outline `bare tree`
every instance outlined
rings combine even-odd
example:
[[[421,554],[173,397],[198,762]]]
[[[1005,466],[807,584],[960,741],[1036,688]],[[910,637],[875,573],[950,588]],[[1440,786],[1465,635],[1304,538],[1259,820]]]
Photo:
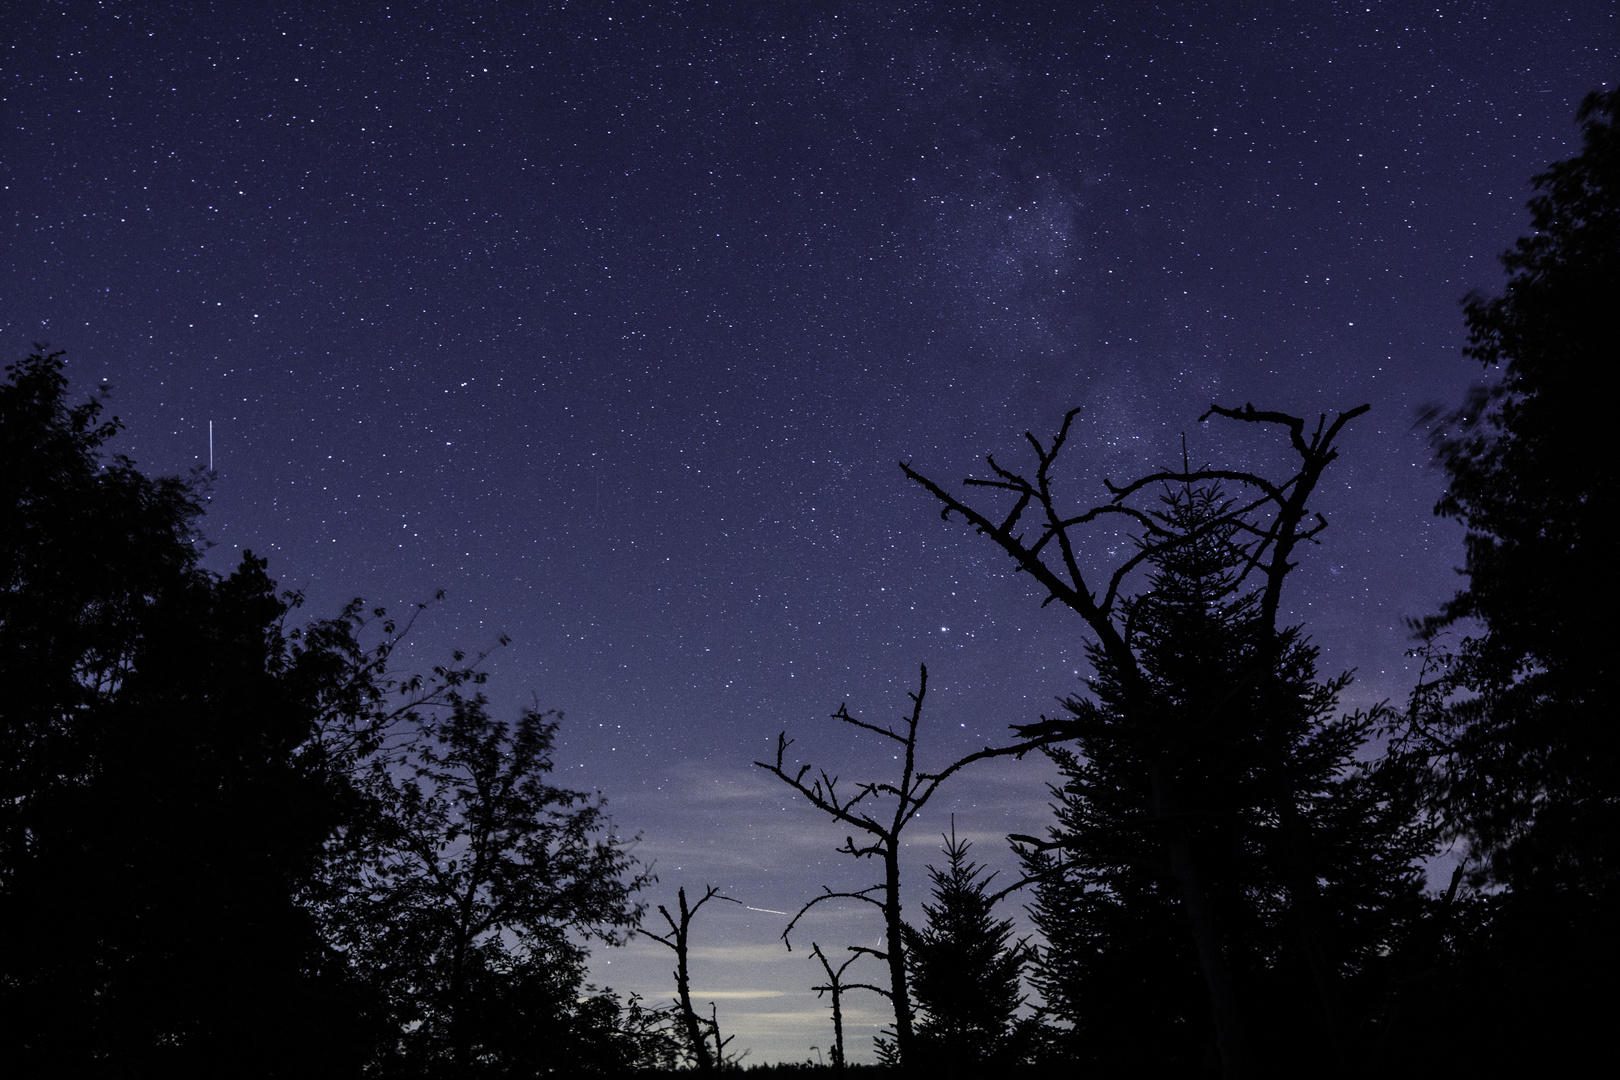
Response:
[[[672,916],[663,904],[656,908],[670,926],[669,936],[659,935],[638,926],[636,932],[672,949],[678,958],[675,976],[681,1020],[700,1071],[708,1072],[724,1062],[724,1046],[729,1039],[721,1041],[716,1017],[710,1021],[716,1044],[716,1051],[712,1057],[708,1045],[708,1035],[703,1029],[705,1021],[696,1014],[691,1001],[688,959],[689,928],[692,919],[700,908],[710,900],[717,898],[735,903],[742,902],[719,894],[717,887],[708,886],[700,899],[689,907],[684,887],[678,889],[678,919]]]
[[[902,832],[948,777],[977,760],[1009,755],[1020,756],[1051,740],[1042,734],[1009,747],[984,748],[932,773],[919,771],[916,761],[917,730],[927,689],[927,667],[920,668],[919,691],[909,695],[913,705],[902,733],[855,718],[843,703],[832,718],[892,740],[904,748],[901,776],[896,783],[860,783],[852,796],[837,792],[838,778],[819,768],[817,779],[804,783],[813,766],[806,764],[790,774],[784,756],[794,741],[779,733],[775,763],[754,762],[791,786],[816,808],[866,835],[859,845],[851,833],[838,851],[858,859],[874,858],[883,862],[883,880],[864,888],[840,892],[824,886],[824,893],[805,903],[783,931],[782,938],[791,950],[790,935],[799,920],[815,905],[831,899],[852,899],[879,907],[886,925],[885,950],[852,947],[857,954],[868,954],[887,963],[890,974],[890,988],[877,991],[890,999],[895,1015],[895,1045],[903,1063],[913,1043],[912,1014],[907,979],[901,912],[899,858]],[[887,796],[896,799],[892,814],[878,814],[876,803]]]
[[[1063,511],[1052,489],[1052,468],[1065,444],[1078,409],[1069,411],[1049,445],[1026,431],[1037,465],[1032,477],[1003,467],[988,456],[992,478],[967,478],[964,485],[1009,493],[1014,499],[1011,509],[994,517],[969,506],[902,461],[902,472],[940,501],[944,521],[955,514],[999,546],[1047,592],[1042,605],[1057,601],[1080,615],[1097,638],[1098,647],[1120,671],[1130,714],[1147,729],[1160,724],[1121,609],[1121,591],[1134,572],[1178,547],[1224,529],[1246,538],[1241,576],[1260,575],[1260,617],[1280,649],[1275,624],[1284,581],[1297,564],[1290,559],[1300,543],[1314,540],[1327,521],[1306,506],[1326,466],[1338,456],[1333,443],[1346,423],[1370,409],[1366,404],[1340,414],[1330,423],[1324,413],[1309,436],[1305,419],[1247,405],[1237,409],[1213,405],[1199,420],[1213,416],[1285,429],[1299,465],[1292,476],[1279,482],[1250,471],[1208,467],[1193,470],[1183,450],[1182,470],[1160,469],[1120,486],[1104,479],[1110,499],[1080,512]],[[1224,1073],[1238,1077],[1254,1070],[1232,970],[1222,948],[1222,925],[1187,833],[1188,808],[1182,804],[1170,759],[1160,753],[1148,762],[1150,802],[1197,951],[1209,996]],[[1317,881],[1306,856],[1309,828],[1290,797],[1276,800],[1296,926],[1342,1066],[1344,1050],[1334,971],[1322,950]],[[1149,512],[1131,504],[1134,496],[1170,485],[1233,484],[1241,495],[1191,533],[1171,529]],[[1083,568],[1098,551],[1082,549],[1084,527],[1109,523],[1140,530],[1134,552],[1093,580]],[[1018,729],[1026,738],[1062,738],[1065,720],[1044,720]],[[1275,665],[1263,662],[1256,667],[1263,678]],[[1027,844],[1042,845],[1033,837],[1018,837]]]
[[[847,983],[842,981],[842,976],[849,966],[862,955],[861,950],[850,947],[851,956],[835,970],[817,943],[812,942],[812,956],[819,960],[827,975],[827,984],[813,987],[819,998],[823,993],[830,992],[835,1036],[833,1051],[833,1066],[835,1070],[843,1070],[845,1063],[841,1000],[843,991],[853,989],[864,989],[887,995],[888,991],[874,985],[862,983]]]
[[[717,1068],[723,1069],[740,1067],[740,1058],[746,1056],[746,1050],[736,1057],[727,1057],[726,1048],[734,1039],[735,1035],[722,1037],[718,1023],[716,1002],[710,1001],[711,1015],[709,1019],[710,1029],[715,1042]]]

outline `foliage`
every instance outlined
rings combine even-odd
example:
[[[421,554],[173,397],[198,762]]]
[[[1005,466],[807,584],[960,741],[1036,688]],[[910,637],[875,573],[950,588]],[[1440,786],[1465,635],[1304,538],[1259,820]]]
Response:
[[[74,408],[67,407],[63,354],[37,352],[8,367],[0,392],[0,542],[0,675],[6,686],[0,764],[0,842],[7,876],[27,856],[40,802],[84,773],[94,753],[87,733],[75,719],[112,696],[130,668],[131,655],[158,600],[167,590],[193,582],[197,558],[193,523],[202,510],[192,490],[178,479],[148,480],[123,456],[104,461],[103,445],[119,431],[118,419],[102,420],[105,392]]]
[[[1285,630],[1274,646],[1255,592],[1241,590],[1242,555],[1230,523],[1208,530],[1226,511],[1217,487],[1169,491],[1159,520],[1191,541],[1156,553],[1148,590],[1125,604],[1126,638],[1149,690],[1133,707],[1152,714],[1152,724],[1133,723],[1118,663],[1093,644],[1091,696],[1064,701],[1076,746],[1051,752],[1067,779],[1056,796],[1059,817],[1047,844],[1026,848],[1026,869],[1040,882],[1034,920],[1050,940],[1036,977],[1051,1010],[1071,1025],[1070,1051],[1101,1066],[1185,1070],[1205,1057],[1213,1034],[1198,995],[1198,957],[1182,938],[1174,870],[1161,838],[1172,827],[1186,837],[1224,928],[1223,942],[1266,1055],[1299,1061],[1335,1053],[1325,1042],[1299,918],[1298,861],[1318,883],[1327,937],[1319,943],[1342,981],[1335,995],[1349,1029],[1365,1047],[1394,973],[1388,960],[1423,911],[1419,860],[1433,848],[1433,831],[1415,824],[1418,772],[1396,758],[1366,766],[1357,757],[1384,711],[1336,716],[1337,698],[1349,679],[1318,680],[1315,650],[1297,630]],[[1180,801],[1173,807],[1154,804],[1148,773],[1156,761],[1174,776]],[[1308,846],[1298,847],[1283,824],[1290,816],[1312,822]]]
[[[993,918],[996,897],[987,891],[994,875],[967,859],[970,842],[957,840],[954,827],[944,846],[947,862],[945,868],[929,867],[934,903],[922,905],[926,924],[920,929],[907,925],[905,935],[912,992],[919,1011],[916,1033],[919,1062],[931,1071],[948,1076],[1009,1062],[1019,1056],[1014,1037],[1018,1007],[1022,1004],[1021,974],[1032,953],[1023,942],[1013,941],[1013,920]]]
[[[358,971],[384,995],[396,1043],[382,1070],[388,1075],[507,1075],[583,1069],[581,1033],[605,1007],[578,1005],[588,937],[618,943],[641,916],[633,895],[649,881],[612,828],[597,797],[547,784],[558,721],[555,716],[526,709],[512,725],[489,718],[484,697],[451,695],[449,713],[425,720],[422,736],[374,760],[368,788],[385,810],[372,836],[340,864],[325,912],[329,932],[345,949]]]
[[[324,858],[324,842],[361,807],[341,759],[317,740],[341,670],[326,646],[307,646],[282,627],[294,599],[277,596],[262,561],[247,553],[235,573],[223,579],[199,570],[196,490],[181,479],[148,479],[126,458],[104,456],[118,421],[102,421],[102,397],[69,409],[61,355],[38,352],[10,368],[0,391],[3,505],[0,524],[0,675],[8,689],[0,710],[0,921],[12,931],[0,956],[0,1015],[14,1067],[91,1074],[146,1075],[323,1073],[355,1067],[366,1032],[364,996],[336,962],[298,898]]]
[[[103,417],[105,392],[70,408],[61,354],[38,352],[10,367],[0,389],[0,678],[0,923],[9,928],[0,957],[0,1023],[10,1068],[20,1075],[149,1076],[344,1076],[436,1066],[446,1045],[476,1049],[479,1071],[607,1073],[674,1062],[667,1014],[583,985],[584,936],[616,937],[640,914],[630,897],[646,876],[620,880],[634,862],[609,830],[598,800],[544,785],[556,721],[528,713],[510,730],[457,690],[484,678],[461,654],[426,677],[391,678],[388,659],[409,629],[354,600],[337,618],[288,627],[300,596],[277,593],[264,561],[248,553],[229,578],[201,570],[197,482],[145,476],[126,458],[105,452],[120,425]]]
[[[1462,1067],[1519,1071],[1551,1068],[1558,1053],[1580,1058],[1619,1000],[1607,972],[1620,960],[1620,931],[1613,914],[1620,877],[1620,732],[1613,720],[1614,654],[1609,624],[1618,603],[1614,519],[1617,487],[1608,396],[1620,324],[1620,89],[1589,95],[1579,111],[1581,152],[1533,178],[1532,233],[1501,256],[1509,280],[1501,296],[1467,298],[1468,355],[1501,375],[1450,415],[1431,410],[1434,444],[1449,484],[1435,511],[1465,524],[1466,586],[1420,629],[1425,653],[1440,669],[1399,735],[1412,750],[1434,755],[1431,807],[1468,846],[1474,883],[1490,891],[1476,903],[1480,920],[1443,959],[1423,1013],[1408,1029],[1437,1024],[1471,1034],[1482,1047],[1509,1022],[1541,1033],[1537,1048],[1462,1056]],[[1407,1050],[1424,1059],[1416,1035]],[[1447,630],[1466,635],[1452,645]]]
[[[1616,775],[1620,774],[1620,732],[1611,721],[1613,654],[1606,625],[1616,604],[1615,471],[1608,398],[1598,390],[1612,374],[1620,325],[1615,302],[1620,284],[1620,90],[1588,96],[1580,111],[1584,140],[1581,153],[1533,179],[1538,195],[1529,202],[1534,232],[1501,257],[1510,278],[1501,297],[1468,299],[1469,355],[1503,373],[1436,431],[1436,448],[1450,483],[1436,511],[1466,524],[1466,585],[1425,628],[1429,635],[1463,620],[1476,620],[1482,630],[1462,643],[1449,686],[1471,692],[1445,715],[1453,742],[1446,770],[1445,808],[1472,840],[1490,880],[1521,887],[1544,875],[1552,886],[1613,880],[1619,869]]]

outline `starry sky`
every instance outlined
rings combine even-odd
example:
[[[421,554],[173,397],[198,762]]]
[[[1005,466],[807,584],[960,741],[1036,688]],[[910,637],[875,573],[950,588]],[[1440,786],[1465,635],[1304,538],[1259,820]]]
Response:
[[[159,2],[11,4],[0,20],[1,333],[11,360],[39,341],[66,350],[77,397],[105,381],[127,430],[117,446],[153,474],[207,468],[213,429],[208,565],[228,572],[246,546],[320,618],[356,594],[398,610],[444,589],[401,655],[418,669],[512,636],[487,662],[497,711],[533,703],[565,711],[555,775],[608,796],[615,818],[661,875],[651,900],[712,883],[747,905],[711,904],[695,924],[694,985],[754,1061],[803,1060],[832,1038],[807,945],[875,944],[879,928],[865,911],[826,912],[785,952],[781,916],[820,889],[873,879],[831,850],[843,835],[752,765],[787,728],[803,756],[852,778],[885,778],[889,753],[828,720],[841,701],[869,720],[898,719],[923,661],[932,674],[922,756],[941,764],[1046,711],[1085,674],[1079,620],[1040,598],[985,541],[942,522],[896,461],[954,484],[989,452],[1017,462],[1025,429],[1048,435],[1079,405],[1063,482],[1075,503],[1096,501],[1102,483],[1180,459],[1271,463],[1263,439],[1196,418],[1212,400],[1314,414],[1372,403],[1348,431],[1317,499],[1332,524],[1294,577],[1288,611],[1322,646],[1324,671],[1358,669],[1347,707],[1403,697],[1413,678],[1404,619],[1431,611],[1455,586],[1461,531],[1429,513],[1442,485],[1414,419],[1424,403],[1455,401],[1485,373],[1462,357],[1461,297],[1501,287],[1496,255],[1527,227],[1528,177],[1579,146],[1573,115],[1583,95],[1615,80],[1620,21],[1608,2],[1076,4],[711,3],[165,4]],[[950,782],[912,831],[909,912],[952,812],[979,861],[1012,875],[1004,834],[1043,828],[1049,765],[995,762]],[[645,942],[595,955],[593,979],[656,1000],[669,994],[669,953]],[[869,1061],[880,1002],[847,1003],[851,1059]]]

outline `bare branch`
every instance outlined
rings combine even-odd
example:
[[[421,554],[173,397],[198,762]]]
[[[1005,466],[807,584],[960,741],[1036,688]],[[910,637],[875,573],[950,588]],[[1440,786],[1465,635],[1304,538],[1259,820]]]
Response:
[[[1214,469],[1202,469],[1191,471],[1178,471],[1162,470],[1151,473],[1122,485],[1116,485],[1105,478],[1104,483],[1116,503],[1145,488],[1167,484],[1194,484],[1225,480],[1257,488],[1266,493],[1267,501],[1282,502],[1287,484],[1278,485],[1256,474],[1240,470]]]
[[[852,857],[881,859],[884,869],[884,881],[859,889],[839,892],[823,885],[823,893],[803,905],[780,935],[791,951],[791,934],[801,919],[815,906],[832,899],[850,899],[872,904],[883,912],[886,930],[886,950],[857,947],[855,952],[882,960],[889,965],[891,988],[883,992],[894,1006],[896,1039],[903,1059],[911,1039],[911,1017],[906,975],[900,899],[899,856],[903,831],[945,780],[973,762],[993,757],[1020,756],[1057,738],[1044,733],[1008,747],[986,747],[955,761],[936,772],[920,771],[916,762],[917,733],[927,692],[928,674],[926,666],[920,666],[918,691],[907,694],[913,704],[905,723],[905,735],[856,719],[843,704],[832,718],[897,740],[905,749],[899,781],[862,783],[856,796],[843,800],[836,794],[836,779],[822,771],[820,780],[807,786],[803,779],[809,766],[790,776],[785,765],[785,751],[790,742],[780,733],[775,764],[755,762],[797,790],[814,806],[830,816],[863,830],[871,839],[858,844],[850,833],[837,851]],[[863,799],[893,796],[895,801],[893,817],[882,825],[873,816],[851,809]],[[835,988],[841,985],[828,969]]]
[[[1082,578],[1066,582],[1049,569],[1040,559],[1038,550],[1032,550],[1008,529],[1002,529],[981,514],[956,499],[922,474],[916,472],[902,461],[901,468],[906,476],[921,485],[938,499],[944,506],[941,516],[947,520],[951,512],[958,513],[980,533],[989,537],[1018,563],[1018,568],[1030,574],[1049,591],[1049,599],[1057,599],[1092,620],[1095,606]]]
[[[1291,442],[1297,452],[1304,456],[1309,453],[1309,448],[1304,441],[1302,435],[1304,423],[1303,419],[1279,412],[1268,410],[1257,410],[1248,402],[1240,409],[1233,409],[1214,404],[1198,418],[1200,423],[1205,422],[1212,414],[1247,422],[1276,423],[1284,426],[1289,430]],[[1365,411],[1365,405],[1361,411]]]
[[[792,948],[789,936],[797,923],[811,908],[825,900],[842,898],[860,900],[880,907],[884,907],[884,901],[867,895],[885,887],[880,883],[855,892],[835,892],[824,886],[824,893],[805,903],[780,935],[790,953]]]
[[[840,983],[838,989],[843,992],[852,989],[859,989],[873,991],[885,997],[891,997],[891,991],[871,984],[859,983]],[[823,992],[833,989],[829,986],[815,986],[810,988],[818,992],[818,996]]]
[[[851,813],[851,808],[874,791],[869,784],[857,795],[844,804],[837,803],[835,789],[836,779],[828,777],[823,770],[821,779],[810,785],[805,785],[801,779],[810,768],[808,764],[792,777],[783,769],[781,758],[786,738],[779,736],[778,762],[774,765],[758,761],[753,763],[774,774],[792,787],[817,808],[841,821],[880,836],[884,833],[883,826],[864,814]]]
[[[887,737],[903,744],[906,741],[904,737],[897,734],[889,728],[882,728],[870,723],[859,720],[848,713],[846,704],[841,704],[839,710],[832,714],[833,718]]]

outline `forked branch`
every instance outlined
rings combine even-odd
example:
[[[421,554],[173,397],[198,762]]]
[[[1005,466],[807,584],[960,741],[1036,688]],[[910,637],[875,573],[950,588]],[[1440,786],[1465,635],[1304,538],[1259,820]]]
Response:
[[[781,934],[790,950],[791,935],[801,919],[814,907],[828,900],[847,899],[877,906],[883,913],[886,932],[885,951],[856,947],[856,955],[868,954],[889,964],[890,988],[883,992],[894,1006],[897,1047],[903,1060],[911,1044],[911,1013],[907,988],[899,890],[899,854],[903,832],[946,780],[973,762],[1000,756],[1019,756],[1056,740],[1043,734],[1003,747],[987,747],[959,759],[934,772],[920,771],[916,761],[917,734],[927,690],[928,671],[922,666],[917,692],[909,694],[911,709],[899,729],[858,720],[843,704],[831,718],[899,743],[903,748],[900,776],[893,782],[861,782],[853,795],[840,796],[837,791],[838,778],[820,769],[812,781],[809,763],[790,770],[785,754],[794,741],[779,733],[774,762],[755,761],[756,765],[775,775],[824,814],[859,831],[848,835],[837,851],[857,859],[872,858],[883,862],[883,880],[862,888],[839,891],[829,887],[803,905]],[[854,837],[865,833],[859,844]]]
[[[1068,411],[1048,446],[1028,431],[1024,437],[1034,453],[1036,469],[1032,478],[987,457],[992,478],[966,478],[964,486],[1010,492],[1015,497],[1011,510],[996,516],[969,505],[902,461],[901,470],[939,501],[943,520],[955,514],[993,541],[1047,591],[1042,605],[1058,601],[1080,614],[1097,635],[1101,645],[1129,668],[1128,648],[1115,618],[1123,584],[1134,571],[1176,546],[1189,544],[1215,532],[1246,536],[1241,577],[1257,571],[1263,576],[1262,611],[1274,617],[1284,578],[1294,565],[1289,556],[1300,542],[1314,542],[1327,520],[1305,506],[1327,465],[1338,456],[1333,443],[1346,424],[1371,408],[1365,404],[1339,414],[1330,422],[1324,413],[1309,434],[1303,418],[1246,404],[1238,409],[1213,404],[1198,420],[1217,416],[1241,422],[1282,426],[1299,461],[1294,475],[1279,483],[1247,470],[1208,467],[1156,470],[1121,485],[1104,479],[1109,499],[1082,511],[1063,511],[1050,486],[1052,466],[1067,443],[1078,409]],[[1128,505],[1143,490],[1225,483],[1244,491],[1194,531],[1179,533],[1164,527],[1155,512]],[[1102,574],[1106,583],[1098,597],[1081,566],[1082,528],[1109,520],[1122,520],[1138,529],[1133,553]],[[1019,530],[1033,509],[1040,521],[1032,535]]]
[[[718,1061],[723,1064],[725,1041],[720,1040],[717,1019],[705,1021],[697,1015],[691,1001],[688,959],[689,930],[692,919],[703,905],[716,898],[740,904],[739,900],[720,894],[715,886],[707,886],[704,895],[689,907],[684,887],[678,890],[678,919],[663,904],[656,907],[670,928],[669,935],[660,935],[641,927],[636,927],[636,932],[670,948],[677,954],[677,968],[674,974],[681,1022],[699,1071],[710,1072]],[[717,1049],[717,1057],[711,1057],[703,1027],[704,1022],[712,1023]]]

